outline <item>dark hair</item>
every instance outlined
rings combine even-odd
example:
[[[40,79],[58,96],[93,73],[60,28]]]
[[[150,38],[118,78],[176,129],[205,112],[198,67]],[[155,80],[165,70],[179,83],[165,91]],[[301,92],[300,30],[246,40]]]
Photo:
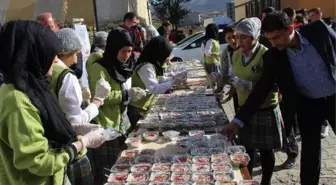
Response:
[[[313,9],[309,10],[309,13],[314,12],[312,13],[318,14],[322,13],[322,12],[320,8],[311,8]]]
[[[268,7],[262,10],[261,13],[265,13],[267,15],[275,11],[276,11],[273,7],[269,6],[271,7]]]
[[[307,16],[308,14],[307,9],[302,9],[304,8],[296,10],[296,14],[302,14],[303,16]]]
[[[166,27],[171,25],[172,24],[168,21],[164,21],[162,24],[162,26]]]
[[[328,25],[332,25],[332,18],[330,17],[325,17],[327,18],[323,18],[323,21]]]
[[[224,35],[225,37],[227,33],[230,33],[234,31],[235,30],[231,27],[233,26],[227,26],[223,29]]]
[[[293,8],[287,7],[289,8],[284,8],[282,11],[286,13],[289,17],[294,19],[295,17],[295,10]]]
[[[295,21],[298,23],[300,23],[304,25],[307,24],[307,21],[306,21],[304,16],[300,15],[298,15],[295,17]]]
[[[265,17],[262,23],[262,28],[261,28],[263,32],[272,32],[278,30],[284,29],[288,29],[292,24],[292,22],[290,18],[289,18],[287,14],[281,11],[276,11],[270,14]]]
[[[132,20],[137,17],[135,13],[131,12],[129,12],[125,14],[124,18],[124,22],[127,20]]]

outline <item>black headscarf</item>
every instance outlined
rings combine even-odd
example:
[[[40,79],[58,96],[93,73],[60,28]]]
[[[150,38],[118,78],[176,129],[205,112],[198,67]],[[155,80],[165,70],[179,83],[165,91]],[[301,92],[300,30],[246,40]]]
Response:
[[[60,44],[55,34],[48,28],[36,22],[30,21],[24,21],[19,20],[6,23],[0,30],[0,69],[4,74],[4,83],[13,84],[16,89],[26,94],[30,99],[34,106],[38,109],[44,130],[44,135],[48,140],[52,148],[60,148],[75,141],[76,139],[76,134],[60,108],[55,97],[50,90],[50,85],[46,79],[45,75],[49,70],[60,47]]]
[[[216,39],[218,39],[218,35],[219,29],[217,25],[213,23],[212,23],[208,25],[207,25],[206,29],[205,38],[205,42],[206,42],[210,39],[218,40]]]
[[[162,67],[165,61],[169,56],[171,53],[173,48],[171,44],[166,37],[162,36],[158,36],[151,39],[144,49],[140,56],[136,65],[140,65],[144,63],[150,63],[154,65],[157,75],[162,76],[164,72],[164,70]]]
[[[105,68],[106,68],[110,76],[115,80],[121,84],[125,82],[132,76],[135,62],[134,56],[132,55],[125,63],[121,63],[117,58],[118,53],[123,47],[128,46],[133,46],[131,37],[130,36],[125,30],[116,29],[111,31],[110,32],[107,39],[106,48],[102,58],[97,62],[100,64]]]

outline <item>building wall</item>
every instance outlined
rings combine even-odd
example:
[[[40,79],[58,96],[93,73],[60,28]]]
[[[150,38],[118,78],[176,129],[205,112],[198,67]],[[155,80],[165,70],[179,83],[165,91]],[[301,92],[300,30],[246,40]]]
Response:
[[[246,17],[246,14],[245,5],[243,5],[251,0],[234,0],[235,10],[235,20],[237,21],[241,19]]]
[[[184,21],[181,21],[183,25],[189,26],[197,24],[200,24],[201,22],[201,14],[197,12],[191,12],[182,20]]]
[[[282,8],[291,7],[295,9],[304,8],[308,9],[309,10],[313,8],[320,7],[323,12],[323,16],[326,17],[335,17],[336,15],[336,1],[334,0],[292,0],[281,0],[281,6]]]
[[[116,21],[122,20],[125,13],[129,12],[134,6],[134,10],[138,15],[142,21],[148,23],[147,0],[96,0],[97,4],[98,18],[99,21],[107,20]],[[45,12],[51,12],[59,19],[63,20],[61,16],[59,7],[55,8],[56,4],[60,4],[62,0],[37,0],[36,4],[35,0],[10,0],[6,16],[6,20],[23,19],[34,20],[40,13]],[[93,0],[68,0],[68,10],[66,18],[67,20],[71,20],[73,18],[84,18],[84,23],[88,25],[93,25],[95,21],[94,15]],[[48,5],[47,1],[50,1]]]

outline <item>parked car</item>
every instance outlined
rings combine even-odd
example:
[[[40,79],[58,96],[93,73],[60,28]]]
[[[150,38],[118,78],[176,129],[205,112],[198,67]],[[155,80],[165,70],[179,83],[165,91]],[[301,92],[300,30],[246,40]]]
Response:
[[[179,62],[188,61],[194,59],[195,59],[203,61],[204,57],[203,53],[201,51],[201,46],[204,40],[205,35],[204,31],[193,34],[177,43],[173,50],[174,57],[171,62]],[[225,37],[222,29],[220,29],[219,32],[219,39],[221,51],[223,51],[228,45],[225,40]]]

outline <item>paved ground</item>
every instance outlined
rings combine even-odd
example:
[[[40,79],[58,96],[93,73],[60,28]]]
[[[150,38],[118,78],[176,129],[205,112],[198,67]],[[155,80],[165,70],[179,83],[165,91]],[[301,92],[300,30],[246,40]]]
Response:
[[[335,149],[336,141],[336,137],[330,128],[330,136],[322,140],[322,166],[320,180],[320,185],[336,185],[336,147]],[[299,177],[300,167],[300,161],[297,165],[294,169],[286,170],[282,169],[279,167],[287,158],[287,154],[280,152],[276,152],[276,165],[273,176],[272,181],[272,185],[300,185]],[[230,121],[234,117],[234,111],[232,101],[222,105]],[[254,169],[253,178],[260,181],[261,179],[261,169],[262,168],[258,167]],[[301,151],[301,142],[299,142],[299,147]],[[298,136],[298,142],[300,139]]]

